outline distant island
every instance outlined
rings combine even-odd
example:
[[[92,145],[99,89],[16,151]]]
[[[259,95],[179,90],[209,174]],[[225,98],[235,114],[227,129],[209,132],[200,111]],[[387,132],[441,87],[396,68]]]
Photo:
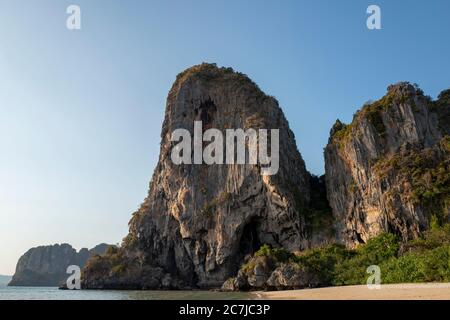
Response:
[[[15,273],[12,278],[5,277],[4,280],[10,280],[8,286],[60,286],[68,277],[66,270],[69,265],[77,265],[81,268],[84,267],[88,259],[96,255],[103,254],[110,245],[102,243],[89,250],[85,247],[78,252],[69,244],[58,244],[46,246],[41,246],[29,249],[25,254],[21,256],[17,264]]]

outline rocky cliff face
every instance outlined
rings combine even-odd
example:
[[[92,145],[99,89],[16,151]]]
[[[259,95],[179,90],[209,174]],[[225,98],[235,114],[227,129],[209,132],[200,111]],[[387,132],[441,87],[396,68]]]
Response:
[[[276,100],[267,96],[247,77],[228,68],[220,68],[210,64],[201,64],[179,74],[169,93],[161,136],[160,156],[150,184],[148,195],[129,223],[130,231],[120,248],[113,248],[104,255],[91,258],[83,271],[82,284],[83,288],[168,289],[220,287],[231,275],[238,275],[225,282],[223,289],[230,290],[249,288],[295,288],[318,284],[314,272],[306,271],[291,264],[278,264],[259,257],[249,258],[262,244],[293,252],[335,241],[353,247],[385,231],[396,233],[405,240],[415,237],[434,220],[442,222],[449,220],[450,90],[444,91],[435,102],[418,88],[407,83],[392,85],[382,99],[364,106],[355,116],[351,124],[345,125],[339,121],[333,126],[328,144],[325,149],[326,177],[314,177],[309,174],[296,147],[294,136]],[[195,134],[195,121],[202,121],[202,133],[211,127],[223,132],[227,129],[279,129],[279,171],[273,175],[263,175],[260,164],[174,164],[170,156],[176,143],[170,141],[175,129],[186,129],[192,138]],[[239,267],[244,261],[247,267],[245,275]]]
[[[85,266],[87,259],[97,254],[102,254],[107,250],[108,244],[100,244],[90,250],[83,248],[78,252],[68,244],[56,244],[49,246],[42,246],[30,249],[20,258],[17,264],[15,273],[9,285],[10,286],[60,286],[68,277],[66,270],[69,265],[77,265],[81,268]]]
[[[151,182],[148,196],[130,221],[130,233],[124,240],[122,248],[105,256],[92,259],[84,270],[82,286],[86,288],[157,288],[218,287],[231,275],[235,274],[244,257],[252,253],[265,243],[275,247],[283,247],[294,251],[307,247],[322,238],[310,236],[316,216],[314,210],[309,209],[312,180],[296,147],[294,136],[276,100],[264,94],[247,76],[235,72],[230,68],[220,68],[210,64],[202,64],[188,69],[178,76],[169,93],[161,136],[160,157]],[[279,129],[280,153],[279,172],[274,175],[261,175],[261,166],[252,164],[175,165],[170,158],[171,150],[174,144],[169,140],[174,129],[185,128],[194,136],[194,121],[203,121],[203,130],[214,127],[224,133],[226,129]],[[320,188],[320,179],[315,179],[314,187]]]
[[[380,100],[366,105],[356,113],[351,124],[345,125],[338,120],[332,128],[328,145],[325,150],[326,183],[329,202],[333,210],[337,240],[351,246],[366,242],[370,238],[384,231],[392,232],[400,235],[405,240],[416,236],[429,225],[429,219],[448,220],[450,207],[449,193],[450,179],[449,175],[450,129],[449,113],[450,105],[450,90],[442,92],[437,101],[433,101],[418,88],[408,83],[400,83],[388,87],[388,93]]]

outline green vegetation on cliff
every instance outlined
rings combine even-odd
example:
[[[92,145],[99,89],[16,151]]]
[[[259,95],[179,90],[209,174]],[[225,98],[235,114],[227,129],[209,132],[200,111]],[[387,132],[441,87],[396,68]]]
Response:
[[[386,129],[382,114],[387,112],[395,106],[408,103],[414,110],[416,109],[415,98],[430,100],[429,98],[424,96],[422,91],[417,84],[411,85],[407,82],[402,82],[395,85],[389,86],[387,94],[377,101],[370,101],[364,104],[362,108],[356,112],[351,123],[352,124],[345,124],[337,120],[332,130],[331,139],[341,148],[344,146],[345,142],[354,132],[354,128],[358,127],[361,121],[366,121],[372,125],[379,137],[384,138],[386,134]],[[412,90],[402,90],[403,87],[407,87],[409,86]]]
[[[310,180],[310,188],[311,188],[309,208],[305,212],[305,219],[307,230],[311,234],[315,233],[316,234],[322,233],[326,236],[331,236],[334,234],[332,210],[329,205],[327,198],[325,180],[325,175],[319,176],[311,175]]]
[[[439,129],[446,134],[450,134],[450,89],[448,89],[443,91],[438,95],[438,99],[434,103],[430,105],[430,108],[438,114],[439,122]]]
[[[450,207],[450,136],[446,136],[441,139],[439,144],[434,147],[421,150],[412,149],[378,160],[373,167],[375,172],[382,179],[394,174],[409,187],[404,189],[404,194],[409,194],[415,204],[424,207],[430,214],[428,218],[430,219],[432,215],[436,215],[442,224],[448,217],[448,211]]]
[[[219,67],[214,63],[201,63],[201,64],[193,66],[183,71],[177,75],[176,80],[173,86],[172,90],[177,88],[188,79],[192,81],[200,81],[207,86],[214,82],[228,83],[240,88],[253,96],[265,99],[268,98],[273,98],[265,95],[260,89],[258,85],[254,82],[244,73],[234,71],[232,67]]]
[[[443,282],[450,281],[450,223],[439,226],[437,222],[429,231],[424,232],[422,237],[403,244],[396,235],[389,233],[383,233],[354,249],[347,249],[341,245],[334,244],[308,250],[295,254],[283,249],[273,249],[266,245],[262,246],[247,263],[242,266],[241,271],[247,274],[251,273],[262,257],[270,258],[274,269],[282,265],[290,264],[297,265],[299,270],[313,276],[315,282],[312,286],[352,285],[365,284],[370,274],[366,272],[367,268],[372,265],[379,265],[381,272],[381,283],[432,282]]]
[[[85,270],[89,269],[90,270],[94,270],[99,274],[107,274],[109,273],[120,274],[124,272],[126,268],[124,261],[123,250],[115,246],[109,246],[105,253],[101,255],[96,255],[91,258],[88,262]]]

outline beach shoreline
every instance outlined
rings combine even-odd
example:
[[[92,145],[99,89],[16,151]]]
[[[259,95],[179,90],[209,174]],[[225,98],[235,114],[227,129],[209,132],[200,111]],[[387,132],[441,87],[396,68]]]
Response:
[[[365,285],[343,286],[318,288],[312,289],[286,290],[280,291],[256,291],[251,294],[254,299],[281,300],[450,300],[450,283],[409,283],[407,284],[391,284],[381,285],[380,289],[370,289]]]

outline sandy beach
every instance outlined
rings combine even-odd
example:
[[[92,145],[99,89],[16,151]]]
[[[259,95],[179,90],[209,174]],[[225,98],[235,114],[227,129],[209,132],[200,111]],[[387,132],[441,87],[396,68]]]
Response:
[[[256,299],[294,300],[450,300],[450,283],[427,283],[425,284],[397,284],[381,285],[381,289],[370,289],[364,285],[350,286],[330,287],[313,289],[291,290],[281,291],[259,292],[253,293]]]

